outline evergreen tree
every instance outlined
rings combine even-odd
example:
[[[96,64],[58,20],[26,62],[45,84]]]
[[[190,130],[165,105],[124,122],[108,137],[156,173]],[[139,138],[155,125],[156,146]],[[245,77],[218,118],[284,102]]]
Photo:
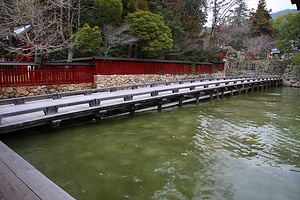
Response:
[[[277,46],[280,50],[288,52],[295,51],[299,51],[300,49],[300,12],[294,13],[290,12],[286,14],[279,16],[274,20],[273,24],[275,29],[277,33]]]
[[[138,44],[141,48],[141,52],[145,57],[152,58],[163,58],[166,51],[172,49],[173,45],[173,41],[171,29],[167,26],[165,24],[163,17],[159,15],[153,13],[149,11],[138,10],[138,11],[128,15],[126,18],[127,23],[131,24],[130,33],[135,36],[140,40]]]
[[[229,19],[229,25],[227,28],[228,31],[226,32],[230,34],[230,37],[228,37],[227,45],[230,46],[236,50],[241,50],[245,48],[243,41],[248,33],[249,31],[249,25],[248,20],[249,22],[250,11],[247,4],[245,0],[237,0],[237,7],[235,7],[232,13],[233,14]]]
[[[245,0],[237,0],[237,7],[235,7],[233,11],[233,15],[230,20],[231,25],[239,26],[243,26],[247,25],[247,21],[249,17],[249,15],[250,9],[249,11],[248,6]]]
[[[252,24],[252,25],[250,30],[251,36],[255,37],[263,35],[275,36],[275,32],[273,26],[272,28],[271,20],[271,16],[270,14],[271,10],[267,10],[266,5],[266,1],[264,0],[259,0],[258,6],[256,10],[256,12],[252,13],[250,20]]]

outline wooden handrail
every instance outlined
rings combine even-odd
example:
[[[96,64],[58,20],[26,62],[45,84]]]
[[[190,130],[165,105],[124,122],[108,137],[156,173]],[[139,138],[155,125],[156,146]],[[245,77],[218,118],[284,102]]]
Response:
[[[159,85],[169,85],[179,83],[179,84],[186,83],[209,81],[218,80],[224,80],[241,79],[238,77],[231,77],[229,78],[212,78],[192,79],[173,81],[162,82],[143,84],[130,85],[122,86],[111,87],[94,89],[75,91],[63,92],[51,94],[40,95],[15,98],[3,99],[0,100],[0,105],[3,104],[8,104],[12,103],[16,105],[23,104],[27,101],[45,99],[59,99],[65,96],[80,95],[89,95],[93,93],[101,92],[105,92],[109,91],[112,92],[120,90],[129,89],[135,89],[143,87],[153,87]],[[246,77],[246,79],[252,79],[255,77]]]
[[[37,106],[32,108],[28,108],[28,106],[24,105],[16,104],[19,105],[19,109],[15,111],[11,112],[9,108],[12,106],[4,106],[0,107],[0,124],[2,118],[25,114],[39,111],[43,111],[45,115],[48,115],[57,113],[59,108],[78,105],[85,104],[89,104],[90,107],[94,107],[99,106],[102,101],[104,101],[122,98],[124,101],[128,101],[133,100],[133,97],[147,94],[151,94],[149,98],[158,96],[162,92],[173,91],[166,96],[172,96],[172,95],[180,93],[180,90],[187,89],[191,90],[189,92],[185,91],[182,93],[188,93],[203,92],[209,90],[215,90],[220,88],[231,87],[235,87],[241,85],[245,85],[256,84],[260,82],[266,82],[282,80],[279,78],[268,78],[256,79],[250,78],[248,79],[235,79],[223,80],[216,82],[199,82],[198,84],[190,85],[179,84],[175,86],[169,85],[163,88],[151,87],[146,91],[130,90],[125,90],[119,94],[114,94],[113,92],[103,93],[102,97],[89,98],[92,96],[86,97],[87,96],[76,97],[76,100],[74,102],[74,98],[69,98],[69,102],[49,101],[47,106],[41,103],[36,102]],[[106,91],[109,89],[101,89]],[[26,102],[21,102],[23,104]]]

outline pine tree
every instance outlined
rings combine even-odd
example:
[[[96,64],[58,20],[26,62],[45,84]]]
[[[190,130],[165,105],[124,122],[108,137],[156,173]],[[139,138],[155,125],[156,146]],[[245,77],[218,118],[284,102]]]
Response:
[[[275,32],[270,20],[271,20],[271,16],[270,14],[271,10],[267,10],[266,5],[266,1],[264,0],[259,0],[258,6],[256,10],[256,12],[252,13],[250,20],[252,24],[250,31],[251,35],[251,36],[255,37],[264,35],[275,36]]]

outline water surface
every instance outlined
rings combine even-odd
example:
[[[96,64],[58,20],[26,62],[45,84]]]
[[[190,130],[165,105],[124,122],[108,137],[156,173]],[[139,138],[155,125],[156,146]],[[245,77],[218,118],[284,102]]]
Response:
[[[147,113],[130,118],[108,121],[103,124],[89,124],[3,139],[5,143],[61,187],[77,199],[93,200],[104,199],[210,199],[300,199],[300,90],[293,88],[277,88],[262,92],[202,102],[198,105],[187,105],[179,109],[174,108],[160,112]]]

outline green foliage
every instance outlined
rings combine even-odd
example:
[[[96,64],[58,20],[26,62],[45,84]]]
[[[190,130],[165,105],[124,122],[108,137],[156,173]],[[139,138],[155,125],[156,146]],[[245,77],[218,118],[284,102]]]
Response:
[[[229,17],[229,21],[232,25],[239,26],[243,26],[247,25],[247,23],[249,16],[249,11],[247,3],[246,4],[245,0],[237,0],[237,6],[233,11],[233,16]]]
[[[101,33],[98,26],[96,26],[93,28],[91,28],[88,24],[84,24],[83,28],[82,28],[77,32],[75,36],[76,38],[76,48],[80,49],[83,52],[92,52],[97,48],[100,46],[102,40],[101,37]]]
[[[291,57],[291,64],[294,65],[300,65],[300,52],[295,54]]]
[[[161,6],[157,6],[153,13],[163,16],[165,23],[171,30],[172,32],[173,38],[178,37],[179,37],[185,33],[182,23],[180,19],[180,15],[176,14],[174,11],[166,9]]]
[[[149,10],[148,1],[146,0],[122,0],[123,6],[123,14],[125,17],[128,13],[132,13],[138,9],[141,10],[147,11]]]
[[[265,35],[274,36],[275,34],[275,32],[270,21],[271,19],[270,11],[267,10],[265,0],[259,0],[259,3],[256,12],[252,14],[251,18],[250,19],[252,23],[252,25],[250,31],[251,35],[254,37]]]
[[[279,16],[274,20],[273,25],[277,33],[277,45],[279,49],[284,51],[289,52],[292,50],[299,50],[300,48],[300,39],[299,41],[300,33],[300,12],[296,13],[288,12],[290,13],[284,14],[286,15]]]
[[[100,16],[105,24],[116,24],[120,22],[123,9],[123,5],[121,0],[94,0],[97,7],[98,7]]]
[[[173,45],[172,33],[169,27],[165,25],[163,17],[159,15],[152,13],[149,11],[143,11],[139,10],[129,15],[126,18],[127,23],[131,24],[130,33],[138,38],[139,38],[139,45],[141,48],[142,53],[144,53],[146,57],[153,58],[163,58],[166,51],[172,49]]]

